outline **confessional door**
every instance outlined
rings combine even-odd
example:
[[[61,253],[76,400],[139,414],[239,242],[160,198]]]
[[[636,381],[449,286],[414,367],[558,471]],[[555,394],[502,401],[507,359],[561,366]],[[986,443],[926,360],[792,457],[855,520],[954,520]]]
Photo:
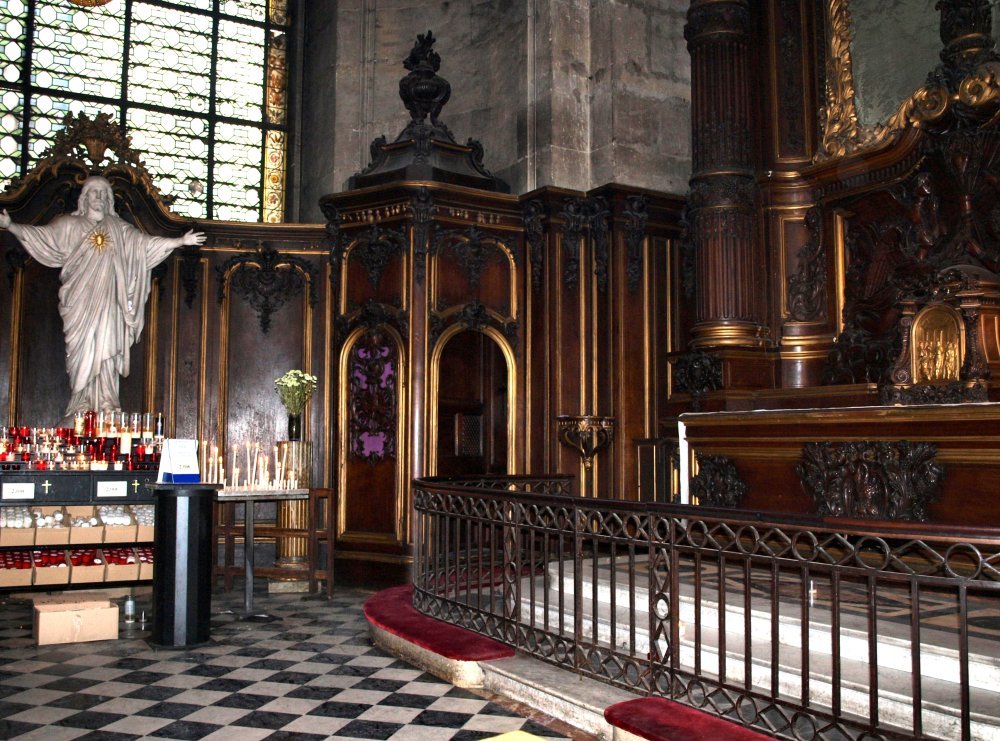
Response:
[[[510,446],[509,389],[508,364],[502,350],[491,335],[473,330],[465,330],[450,336],[440,354],[438,362],[435,406],[436,428],[434,435],[436,467],[435,474],[443,476],[507,473]]]

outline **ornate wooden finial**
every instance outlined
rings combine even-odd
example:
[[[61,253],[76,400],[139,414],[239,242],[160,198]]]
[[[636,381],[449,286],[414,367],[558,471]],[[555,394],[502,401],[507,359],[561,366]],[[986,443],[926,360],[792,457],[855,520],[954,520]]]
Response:
[[[432,31],[428,30],[427,34],[419,34],[416,42],[403,64],[409,72],[399,83],[399,94],[411,116],[412,122],[423,123],[429,116],[432,124],[439,125],[438,116],[450,97],[451,87],[448,81],[436,74],[440,67],[440,57],[432,48],[435,41]]]
[[[348,189],[362,188],[395,180],[436,180],[493,191],[509,192],[509,186],[486,169],[483,162],[483,146],[471,138],[464,145],[458,143],[448,128],[439,118],[442,109],[451,96],[451,84],[437,74],[441,63],[440,56],[432,49],[436,41],[431,30],[420,35],[403,64],[409,73],[399,81],[399,95],[412,118],[392,143],[383,135],[373,140],[370,145],[371,161],[365,169],[348,179]]]
[[[69,157],[89,160],[91,167],[96,170],[109,159],[107,152],[110,151],[120,163],[127,163],[137,167],[142,167],[140,154],[131,147],[131,137],[127,136],[108,113],[100,113],[93,120],[85,113],[67,113],[63,120],[63,128],[56,133],[52,144],[42,155],[42,159],[50,157]]]

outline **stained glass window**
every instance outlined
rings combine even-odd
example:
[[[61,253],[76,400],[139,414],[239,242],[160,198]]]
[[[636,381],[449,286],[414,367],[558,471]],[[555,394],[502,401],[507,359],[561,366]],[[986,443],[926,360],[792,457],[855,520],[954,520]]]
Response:
[[[178,215],[240,221],[283,221],[284,213],[286,115],[285,34],[287,30],[287,0],[111,0],[103,6],[80,7],[67,0],[0,0],[0,189],[24,175],[50,145],[66,113],[109,114],[123,126],[157,186]]]

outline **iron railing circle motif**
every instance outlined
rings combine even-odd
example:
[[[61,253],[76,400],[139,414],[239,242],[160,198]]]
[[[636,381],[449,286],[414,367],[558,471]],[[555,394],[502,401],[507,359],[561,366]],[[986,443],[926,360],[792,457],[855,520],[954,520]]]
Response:
[[[752,525],[747,525],[739,528],[736,532],[735,544],[738,552],[747,555],[752,555],[757,552],[760,541],[760,534],[757,528]]]
[[[685,528],[685,538],[691,545],[697,548],[703,547],[712,541],[706,523],[701,520],[692,520]]]
[[[869,536],[861,536],[854,548],[856,564],[869,571],[881,571],[886,569],[892,560],[892,550],[886,541],[882,538]],[[881,556],[881,562],[870,560]],[[865,558],[866,554],[870,558]]]
[[[759,714],[756,702],[753,698],[744,695],[737,698],[735,702],[735,711],[741,722],[748,726],[752,726],[756,724],[759,718]]]
[[[687,684],[686,694],[689,704],[697,708],[704,708],[708,702],[709,693],[704,684],[698,680],[692,680]]]
[[[981,551],[969,544],[960,543],[951,546],[947,549],[943,566],[946,573],[952,577],[974,580],[979,578],[983,572],[983,557]],[[955,567],[963,561],[973,567],[971,572],[967,569],[959,569]]]
[[[819,731],[815,719],[809,715],[801,712],[797,712],[792,715],[790,726],[794,734],[797,741],[812,741],[818,738]]]
[[[820,549],[819,542],[815,534],[811,532],[798,532],[793,535],[791,552],[793,557],[802,561],[811,562],[815,561]],[[803,548],[808,549],[803,552]]]

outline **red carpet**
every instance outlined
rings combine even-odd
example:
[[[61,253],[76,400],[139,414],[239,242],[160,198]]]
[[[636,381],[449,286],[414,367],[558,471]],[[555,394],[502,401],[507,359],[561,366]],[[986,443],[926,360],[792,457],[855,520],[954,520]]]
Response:
[[[605,709],[604,716],[607,721],[616,727],[652,741],[754,741],[772,738],[767,735],[749,729],[724,719],[664,698],[648,697],[618,703]]]
[[[369,598],[363,606],[364,614],[370,623],[409,642],[452,660],[469,661],[481,661],[515,656],[513,649],[501,643],[464,629],[423,615],[412,606],[412,584],[383,590]]]

